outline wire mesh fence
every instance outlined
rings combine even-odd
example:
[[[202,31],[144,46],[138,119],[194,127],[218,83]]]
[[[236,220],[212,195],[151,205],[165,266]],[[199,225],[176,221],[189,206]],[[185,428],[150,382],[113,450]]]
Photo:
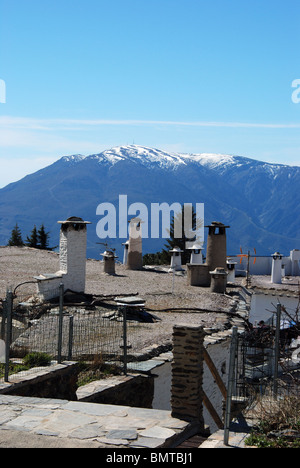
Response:
[[[292,398],[300,399],[300,324],[297,309],[292,313],[279,304],[273,317],[267,322],[262,322],[238,335],[238,340],[234,354],[233,388],[230,405],[236,402],[244,402],[247,409],[247,415],[255,413],[255,417],[259,418],[259,411],[263,412],[266,405],[272,406],[275,401]]]
[[[247,330],[242,333],[237,334],[237,327],[234,327],[231,344],[224,429],[224,444],[228,445],[230,425],[234,415],[238,416],[244,413],[249,418],[253,418],[257,421],[265,418],[267,412],[275,414],[282,403],[291,409],[296,401],[299,406],[300,390],[300,334],[299,305],[292,312],[279,303],[273,316],[267,323],[262,321],[256,326],[249,325]]]
[[[59,362],[64,360],[89,361],[95,360],[112,363],[126,371],[126,362],[127,340],[133,341],[131,332],[133,328],[127,326],[123,311],[115,306],[97,307],[85,307],[65,305],[63,300],[64,288],[59,288],[51,293],[54,300],[45,302],[39,295],[15,295],[9,292],[6,298],[2,303],[2,312],[0,328],[2,346],[3,350],[0,359],[4,368],[0,377],[0,381],[8,381],[8,373],[13,361],[18,363],[26,356],[31,353],[45,353],[53,360]]]

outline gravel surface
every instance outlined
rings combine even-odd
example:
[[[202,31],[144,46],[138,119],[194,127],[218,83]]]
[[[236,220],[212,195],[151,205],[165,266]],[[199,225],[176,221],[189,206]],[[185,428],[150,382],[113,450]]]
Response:
[[[154,344],[160,345],[170,341],[174,324],[186,323],[203,325],[205,327],[222,328],[227,319],[224,313],[232,310],[235,304],[234,298],[226,295],[211,293],[209,289],[189,286],[185,275],[175,274],[173,287],[173,275],[165,271],[154,271],[150,269],[144,269],[140,271],[129,271],[122,265],[116,265],[116,276],[103,275],[103,265],[101,261],[87,259],[86,287],[86,293],[101,296],[118,296],[136,294],[145,300],[146,309],[160,320],[154,323],[140,324],[134,334],[139,334],[138,347],[143,349]],[[8,287],[14,288],[21,283],[33,281],[33,276],[44,273],[54,273],[59,270],[59,255],[54,252],[43,251],[25,247],[21,248],[13,247],[0,247],[0,297],[4,297]],[[21,300],[26,294],[30,294],[36,291],[36,285],[32,283],[21,285],[16,291]]]

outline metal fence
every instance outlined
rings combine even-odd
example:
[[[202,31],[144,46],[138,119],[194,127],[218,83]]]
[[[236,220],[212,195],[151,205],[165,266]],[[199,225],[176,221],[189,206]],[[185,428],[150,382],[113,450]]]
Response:
[[[63,285],[51,294],[56,300],[44,302],[38,295],[29,296],[15,295],[9,291],[2,303],[2,314],[0,328],[0,334],[2,354],[0,357],[4,371],[0,380],[8,381],[9,367],[13,360],[19,360],[30,353],[45,353],[59,363],[66,360],[109,362],[118,366],[126,373],[128,360],[127,351],[130,345],[134,340],[135,327],[128,324],[126,318],[126,308],[109,306],[85,307],[78,305],[65,305]]]
[[[247,410],[247,414],[253,413],[259,419],[258,408],[264,408],[259,402],[263,400],[266,405],[275,400],[289,397],[300,398],[300,325],[298,308],[292,313],[287,311],[281,304],[277,304],[277,308],[272,319],[255,327],[250,327],[244,332],[239,335],[235,326],[233,330],[228,378],[228,389],[225,420],[224,441],[228,443],[228,434],[234,406],[240,405],[240,409]]]

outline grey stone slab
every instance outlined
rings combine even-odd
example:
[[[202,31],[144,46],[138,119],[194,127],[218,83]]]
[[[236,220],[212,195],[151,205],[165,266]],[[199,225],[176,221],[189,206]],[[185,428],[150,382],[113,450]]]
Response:
[[[105,437],[103,438],[97,438],[97,441],[102,444],[113,446],[128,446],[129,444],[130,443],[126,440],[122,439],[110,439]]]
[[[133,440],[137,439],[138,435],[137,431],[130,429],[126,430],[113,430],[108,432],[107,437],[107,438],[112,439],[120,439]]]
[[[171,419],[169,419],[160,421],[160,426],[172,429],[176,429],[181,430],[189,426],[189,423],[185,421],[173,418]]]
[[[138,418],[144,419],[159,420],[164,420],[168,418],[171,418],[171,412],[167,410],[152,409],[133,407],[127,408],[128,412],[128,415],[131,416]]]
[[[43,418],[48,416],[52,414],[52,412],[50,409],[46,409],[37,407],[36,408],[24,409],[26,410],[22,412],[22,416],[30,417],[31,416],[39,418]]]
[[[163,439],[154,438],[146,437],[139,437],[138,439],[130,444],[130,447],[137,448],[156,448],[160,447],[164,444],[165,440]]]
[[[12,428],[20,430],[31,430],[38,426],[40,422],[40,418],[36,418],[29,416],[20,416],[5,424],[7,428],[13,429]]]
[[[84,440],[85,439],[94,439],[96,438],[105,436],[105,431],[103,430],[101,425],[95,424],[89,424],[89,425],[77,428],[70,433],[69,433],[68,437],[72,438],[76,438]]]
[[[18,413],[9,408],[4,408],[4,410],[0,410],[0,425],[4,424],[12,420],[18,416]]]
[[[147,360],[149,361],[144,361],[129,363],[128,362],[127,367],[130,371],[130,369],[133,369],[138,372],[149,372],[165,363],[164,361],[152,360]]]
[[[153,426],[153,427],[140,431],[140,435],[144,437],[154,438],[163,439],[167,439],[175,435],[175,431],[169,428],[162,427],[158,426]]]
[[[118,406],[110,405],[105,405],[94,403],[93,403],[70,402],[64,406],[64,409],[83,413],[98,416],[104,416],[115,415],[119,411],[126,411],[127,407]]]
[[[51,432],[56,432],[62,434],[67,434],[72,431],[78,428],[92,423],[97,421],[97,419],[89,415],[76,412],[72,412],[64,410],[56,410],[53,414],[48,420],[43,422],[42,428]]]

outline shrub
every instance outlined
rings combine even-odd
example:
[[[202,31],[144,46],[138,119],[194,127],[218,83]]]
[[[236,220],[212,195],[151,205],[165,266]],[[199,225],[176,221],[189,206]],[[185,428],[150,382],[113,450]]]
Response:
[[[32,367],[49,366],[51,363],[51,356],[45,353],[39,352],[32,352],[25,356],[23,360],[24,364],[30,366],[28,367]]]
[[[272,399],[268,400],[263,398],[258,404],[258,412],[260,415],[258,423],[252,432],[245,441],[245,445],[254,445],[260,448],[300,448],[300,398],[296,396],[287,396],[274,400]]]

